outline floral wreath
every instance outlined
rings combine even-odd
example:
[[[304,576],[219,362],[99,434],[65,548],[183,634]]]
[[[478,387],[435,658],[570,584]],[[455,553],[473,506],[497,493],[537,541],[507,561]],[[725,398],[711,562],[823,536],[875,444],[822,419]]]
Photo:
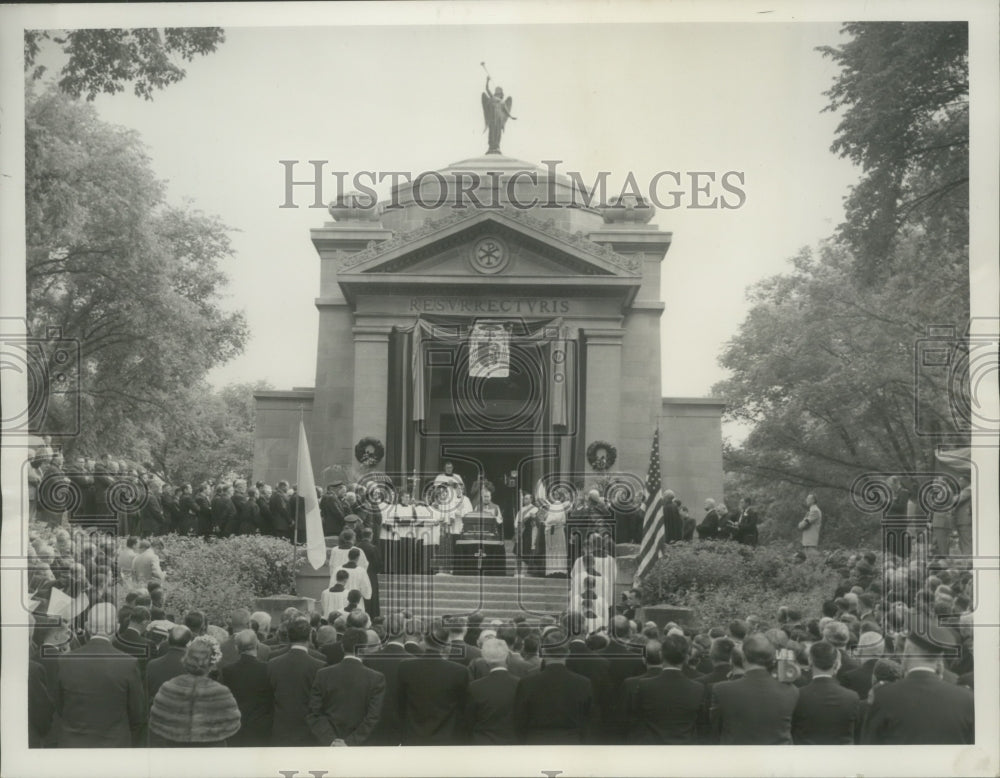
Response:
[[[378,464],[384,458],[385,452],[384,446],[381,441],[373,437],[363,437],[356,445],[354,451],[356,459],[362,464],[368,466],[373,466]]]
[[[606,441],[600,440],[595,440],[587,448],[586,455],[588,462],[593,469],[599,471],[609,470],[615,463],[617,458],[617,449],[611,444]],[[603,449],[606,453],[606,457],[602,459],[597,456],[598,452]]]

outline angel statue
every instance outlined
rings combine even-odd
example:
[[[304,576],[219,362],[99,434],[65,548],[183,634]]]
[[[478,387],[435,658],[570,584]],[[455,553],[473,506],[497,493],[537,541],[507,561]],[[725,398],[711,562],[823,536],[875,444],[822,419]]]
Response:
[[[500,154],[500,140],[508,118],[516,119],[511,113],[512,98],[508,96],[505,100],[503,89],[498,86],[491,91],[490,87],[491,77],[487,75],[485,90],[481,96],[485,125],[489,133],[488,139],[489,145],[486,154]]]

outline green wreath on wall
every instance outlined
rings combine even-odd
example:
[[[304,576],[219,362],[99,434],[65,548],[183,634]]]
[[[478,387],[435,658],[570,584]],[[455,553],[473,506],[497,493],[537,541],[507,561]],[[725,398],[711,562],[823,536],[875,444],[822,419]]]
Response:
[[[356,445],[354,451],[357,461],[366,466],[374,466],[381,462],[385,455],[385,451],[384,446],[381,441],[373,437],[363,437]]]
[[[588,462],[593,469],[597,471],[605,471],[613,467],[617,459],[617,450],[613,445],[606,441],[600,440],[595,440],[587,448],[586,455]]]

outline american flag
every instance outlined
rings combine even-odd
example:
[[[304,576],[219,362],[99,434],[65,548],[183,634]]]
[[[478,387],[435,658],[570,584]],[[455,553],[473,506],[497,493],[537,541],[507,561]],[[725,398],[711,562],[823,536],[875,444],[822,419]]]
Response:
[[[635,578],[640,579],[659,557],[664,537],[664,527],[663,523],[664,507],[661,485],[661,468],[659,446],[659,430],[657,427],[653,439],[642,507],[644,517],[642,542],[640,548],[638,565]]]

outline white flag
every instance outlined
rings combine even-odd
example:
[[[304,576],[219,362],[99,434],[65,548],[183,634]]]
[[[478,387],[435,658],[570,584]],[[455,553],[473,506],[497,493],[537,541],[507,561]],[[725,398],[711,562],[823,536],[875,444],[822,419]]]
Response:
[[[314,569],[319,569],[326,561],[326,548],[319,505],[315,485],[309,450],[305,432],[304,423],[300,420],[297,473],[298,496],[302,496],[305,513],[305,528],[307,552],[307,559]]]

